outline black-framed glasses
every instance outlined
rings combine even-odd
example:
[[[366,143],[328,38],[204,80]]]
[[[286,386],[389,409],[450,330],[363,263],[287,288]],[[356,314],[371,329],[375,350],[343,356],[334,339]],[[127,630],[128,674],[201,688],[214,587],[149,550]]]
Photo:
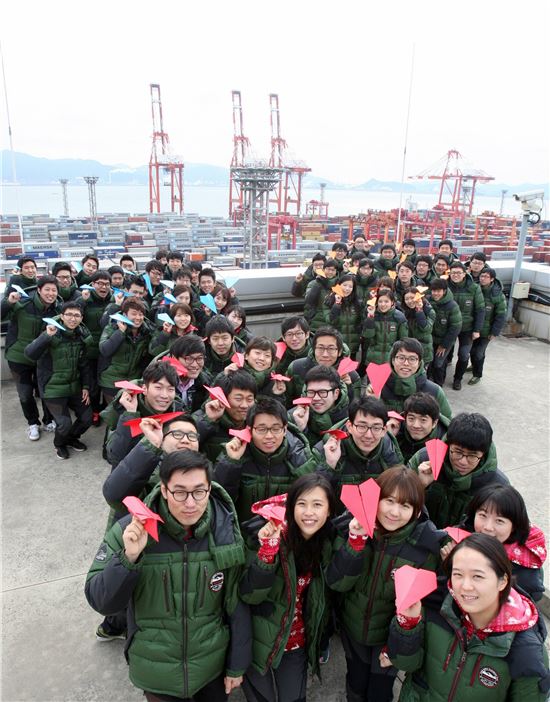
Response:
[[[399,362],[404,364],[413,365],[419,363],[420,359],[417,355],[406,356],[401,354],[397,354],[394,359]]]
[[[285,429],[285,427],[281,425],[275,425],[270,427],[262,426],[256,427],[252,427],[253,431],[257,432],[260,436],[264,436],[270,433],[274,436],[279,436]]]
[[[480,457],[474,454],[469,454],[462,451],[453,447],[448,450],[450,455],[455,461],[459,461],[465,459],[470,466],[476,466],[480,462],[483,457],[483,453]]]
[[[318,345],[315,347],[315,351],[319,351],[319,353],[327,353],[331,354],[339,352],[338,351],[338,347],[336,346],[324,346]]]
[[[204,355],[198,355],[194,356],[185,356],[184,355],[183,360],[186,366],[196,365],[202,365],[205,363],[205,359]]]
[[[186,502],[190,494],[195,502],[201,502],[206,498],[210,491],[210,489],[199,488],[192,491],[178,490],[171,490],[166,486],[167,491],[173,496],[174,500],[180,502]]]
[[[166,432],[165,437],[171,435],[177,440],[179,441],[186,438],[190,441],[196,441],[198,442],[200,438],[198,433],[191,431],[176,430],[173,430]]]
[[[353,425],[356,430],[358,434],[362,435],[366,434],[370,431],[374,437],[379,436],[383,433],[385,428],[384,425],[373,425],[373,426],[361,423],[356,423],[358,424],[353,423]]]
[[[329,389],[311,390],[307,390],[305,395],[309,398],[314,398],[317,394],[321,399],[325,399],[329,396],[327,395],[331,392],[334,392],[335,388],[331,388]]]
[[[62,315],[64,317],[76,319],[78,319],[82,318],[82,314],[80,313],[75,313],[63,312]]]
[[[305,336],[305,332],[301,330],[295,332],[289,331],[284,334],[285,339],[286,338],[300,338],[304,336]]]

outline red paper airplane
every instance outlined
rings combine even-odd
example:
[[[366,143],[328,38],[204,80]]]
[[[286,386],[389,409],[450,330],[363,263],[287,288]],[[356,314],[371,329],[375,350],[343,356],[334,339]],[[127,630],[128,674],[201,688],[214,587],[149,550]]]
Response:
[[[284,375],[278,373],[272,372],[270,376],[271,380],[278,381],[288,382],[292,379],[291,378]]]
[[[340,500],[358,520],[368,535],[372,538],[374,533],[374,529],[380,492],[380,487],[372,478],[358,485],[344,485],[341,490]]]
[[[292,403],[294,405],[303,405],[307,406],[311,405],[312,401],[312,398],[306,397],[299,397],[295,399],[294,399]]]
[[[277,341],[279,342],[275,342],[276,348],[276,359],[281,360],[285,353],[287,349],[287,346],[285,342]]]
[[[250,443],[252,439],[251,431],[249,427],[245,427],[244,429],[240,430],[230,428],[228,431],[229,434],[238,438],[242,441],[246,443]]]
[[[132,516],[134,516],[142,522],[146,531],[154,540],[159,541],[158,534],[158,522],[164,523],[164,521],[160,516],[149,509],[138,497],[132,496],[127,496],[122,501]]]
[[[165,362],[172,366],[177,371],[178,375],[183,377],[187,377],[188,373],[187,369],[183,365],[178,359],[172,356],[167,356],[161,358],[161,362]]]
[[[140,427],[141,422],[145,417],[138,417],[138,418],[129,420],[124,422],[124,425],[130,427],[131,436],[134,438],[143,433],[142,429]],[[154,415],[149,415],[148,418],[156,419],[161,425],[176,417],[182,416],[183,412],[179,411],[177,412],[172,412]]]
[[[397,613],[401,614],[408,608],[432,592],[437,589],[437,580],[435,572],[422,569],[417,569],[408,565],[404,565],[396,570],[394,574],[394,580],[396,596],[396,609]]]
[[[338,366],[337,371],[340,377],[342,377],[345,375],[354,371],[358,368],[359,364],[357,361],[355,361],[348,357],[344,357],[340,362]]]
[[[341,440],[347,438],[348,436],[347,432],[337,428],[333,429],[326,430],[321,432],[321,434],[328,434],[332,436],[336,439]]]
[[[388,417],[396,419],[400,421],[404,421],[405,419],[404,417],[397,412],[392,410],[391,410],[387,412],[388,416]]]
[[[392,370],[389,363],[377,364],[370,362],[367,367],[366,370],[369,381],[373,389],[375,395],[379,397],[384,386],[391,374]]]
[[[465,530],[455,527],[449,526],[444,529],[454,541],[458,544],[463,540],[471,535],[471,533]]]
[[[286,507],[285,507],[287,495],[285,493],[254,503],[251,508],[252,513],[259,515],[275,524],[283,524],[285,521],[286,511]]]
[[[244,354],[242,353],[236,352],[231,356],[231,361],[236,364],[239,368],[243,368],[244,366],[245,361]]]
[[[434,480],[437,480],[441,470],[448,448],[446,443],[439,439],[430,439],[425,444],[433,475],[434,475]]]
[[[123,380],[119,381],[115,381],[114,386],[127,391],[133,395],[144,393],[144,388],[129,381]]]
[[[209,387],[205,385],[203,386],[212,398],[219,401],[224,407],[229,408],[231,407],[224,392],[221,388],[217,386],[213,387]]]

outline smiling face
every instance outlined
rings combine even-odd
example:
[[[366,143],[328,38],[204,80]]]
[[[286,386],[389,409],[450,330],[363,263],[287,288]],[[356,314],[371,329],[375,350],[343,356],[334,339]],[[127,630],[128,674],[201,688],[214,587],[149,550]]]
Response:
[[[255,400],[254,394],[250,390],[244,389],[234,388],[226,395],[231,408],[226,409],[227,413],[236,424],[242,425],[246,418],[249,408],[254,404]]]
[[[359,409],[353,421],[349,420],[346,424],[347,430],[357,447],[362,451],[367,454],[371,453],[378,445],[383,438],[387,430],[382,419],[369,414],[365,414]]]
[[[401,283],[405,287],[409,285],[413,275],[413,271],[412,271],[406,266],[400,266],[397,273],[398,278]]]
[[[309,539],[325,525],[330,513],[330,507],[327,495],[323,488],[318,486],[303,493],[297,498],[294,509],[294,519],[304,539]]]
[[[409,503],[400,503],[398,494],[393,492],[390,496],[380,499],[378,506],[376,519],[378,523],[385,531],[392,532],[396,531],[407,525],[413,516],[413,506]]]
[[[161,272],[156,269],[151,269],[148,274],[150,279],[153,286],[155,286],[159,285],[160,281],[162,278],[162,272]]]
[[[57,285],[50,283],[45,283],[42,287],[38,289],[38,294],[44,304],[48,306],[52,304],[56,301],[58,293]]]
[[[514,526],[511,520],[497,513],[493,506],[489,505],[484,505],[476,511],[474,519],[474,528],[475,532],[489,535],[495,537],[501,543],[505,543],[511,536]]]
[[[100,279],[92,281],[92,285],[95,292],[100,298],[105,299],[111,292],[110,283],[108,279]]]
[[[395,255],[393,250],[389,248],[386,248],[381,251],[380,256],[384,259],[392,259]]]
[[[406,293],[404,296],[404,301],[407,307],[411,309],[415,309],[416,305],[415,293]]]
[[[254,446],[266,454],[271,454],[276,452],[283,442],[286,434],[286,425],[282,424],[280,418],[275,416],[264,413],[260,413],[255,416],[251,429]]]
[[[476,259],[472,259],[470,262],[470,270],[476,274],[479,274],[483,268],[484,268],[485,264],[482,260]]]
[[[438,259],[435,263],[434,265],[434,269],[437,274],[438,275],[442,275],[446,273],[448,267],[446,262],[442,259]]]
[[[346,281],[342,283],[341,282],[341,287],[344,293],[344,297],[347,297],[352,294],[354,287],[354,285],[352,281]]]
[[[411,412],[407,412],[405,419],[406,427],[409,434],[414,441],[420,441],[429,436],[437,424],[437,420],[433,420],[429,415],[423,415]]]
[[[174,320],[179,330],[184,330],[188,327],[191,322],[191,316],[183,310],[179,310],[175,316],[174,315]]]
[[[472,451],[459,445],[454,444],[450,444],[448,454],[450,463],[453,469],[462,476],[465,476],[473,472],[479,465],[483,457],[483,453],[480,451]]]
[[[337,341],[335,337],[329,336],[321,336],[316,338],[315,343],[314,354],[316,362],[320,365],[331,366],[336,362],[339,352]]]
[[[61,314],[61,322],[65,328],[72,331],[78,327],[82,320],[82,313],[81,309],[77,306],[72,308],[68,308],[63,312]]]
[[[160,380],[151,382],[144,386],[144,397],[149,407],[159,413],[164,413],[171,407],[174,401],[176,390],[174,386],[170,384],[166,378],[161,378]]]
[[[397,353],[392,362],[393,367],[397,375],[401,378],[408,378],[414,375],[418,371],[420,364],[420,359],[418,355],[412,352],[401,349]]]
[[[172,273],[174,273],[180,269],[182,265],[182,261],[178,258],[168,258],[168,262],[167,263],[168,267]]]
[[[296,326],[286,331],[283,337],[285,342],[289,348],[293,351],[299,351],[304,348],[306,344],[309,337],[309,332],[304,332],[302,328],[298,324]]]
[[[111,275],[111,280],[113,287],[122,288],[122,287],[124,283],[124,275],[121,273],[116,272]]]
[[[200,278],[200,288],[203,294],[210,294],[213,290],[215,286],[215,280],[210,276],[205,275]]]
[[[334,405],[338,399],[340,392],[339,388],[334,389],[328,380],[312,380],[307,383],[306,390],[306,396],[313,399],[310,406],[313,411],[320,414],[329,411]]]
[[[67,269],[62,269],[56,274],[56,278],[58,285],[60,289],[67,289],[71,287],[72,281],[72,277],[70,271],[66,270]]]
[[[434,289],[432,290],[431,291],[431,296],[433,300],[438,301],[442,299],[446,293],[446,290],[440,289]]]
[[[82,264],[82,268],[85,274],[89,276],[93,275],[98,269],[98,265],[97,262],[91,259],[88,259]]]
[[[391,310],[394,305],[393,301],[389,297],[385,295],[380,295],[377,300],[377,306],[378,310],[382,313],[386,313]]]
[[[458,284],[462,282],[465,278],[466,274],[464,270],[458,267],[453,267],[450,271],[450,278],[453,283]]]
[[[242,318],[240,314],[237,310],[233,309],[227,314],[227,318],[231,323],[234,329],[236,330],[240,328],[242,324]]]
[[[134,328],[138,328],[142,326],[144,322],[144,312],[136,309],[131,308],[125,313],[129,320],[134,323]]]
[[[28,278],[35,278],[37,273],[37,268],[35,263],[31,261],[25,261],[21,267],[21,271],[22,275]]]
[[[168,431],[164,436],[162,443],[162,449],[166,454],[185,449],[199,451],[199,436],[194,425],[186,421],[181,421],[175,421],[171,422]]]
[[[142,286],[136,283],[131,283],[129,290],[130,294],[131,292],[136,298],[141,299],[145,297],[146,291],[145,287]]]
[[[229,332],[214,332],[209,338],[209,342],[211,347],[214,352],[220,356],[224,356],[228,354],[232,347],[233,339]]]
[[[257,371],[264,371],[271,367],[273,361],[271,350],[252,349],[247,353],[245,355],[245,359],[252,368]]]
[[[402,249],[403,253],[407,254],[408,255],[412,255],[415,251],[415,246],[411,244],[404,244]]]
[[[220,291],[215,295],[214,300],[216,308],[219,311],[223,309],[227,304],[228,300],[226,296],[223,292]]]

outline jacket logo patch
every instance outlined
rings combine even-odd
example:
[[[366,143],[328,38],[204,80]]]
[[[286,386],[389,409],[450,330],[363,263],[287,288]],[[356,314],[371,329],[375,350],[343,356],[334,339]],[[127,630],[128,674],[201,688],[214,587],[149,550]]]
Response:
[[[472,304],[472,300],[470,299],[466,299],[464,303],[466,307],[467,306],[471,306]]]
[[[390,324],[389,329],[391,332],[395,332],[396,330],[397,329],[395,324]]]
[[[213,592],[218,592],[222,589],[224,582],[224,572],[217,572],[212,575],[209,584],[209,589]]]
[[[104,542],[100,547],[95,557],[95,560],[102,562],[106,560],[107,556],[107,546]]]
[[[443,317],[439,319],[441,324],[446,324],[447,322],[447,318]]]
[[[488,688],[492,688],[496,687],[499,683],[499,676],[497,672],[493,669],[489,667],[483,667],[479,672],[478,678],[481,684]]]

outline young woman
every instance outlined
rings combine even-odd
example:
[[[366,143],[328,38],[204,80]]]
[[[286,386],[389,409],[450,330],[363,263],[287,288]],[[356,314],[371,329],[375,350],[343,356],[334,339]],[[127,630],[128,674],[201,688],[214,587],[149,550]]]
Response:
[[[378,275],[374,269],[373,260],[366,258],[364,258],[359,261],[356,277],[356,284],[357,296],[363,308],[371,296],[370,292],[378,286]]]
[[[444,564],[449,579],[449,592],[439,610],[424,608],[417,602],[401,613],[392,621],[388,645],[388,655],[395,667],[408,673],[399,699],[403,702],[421,702],[451,700],[455,702],[512,702],[517,700],[542,702],[546,699],[550,684],[547,653],[544,648],[545,631],[534,602],[512,589],[511,564],[504,547],[498,540],[485,534],[472,534],[454,548]]]
[[[524,500],[520,493],[510,485],[491,485],[480,489],[474,496],[467,509],[465,523],[460,526],[469,531],[494,536],[504,547],[512,564],[512,572],[516,585],[526,592],[537,602],[544,594],[544,583],[542,567],[546,559],[547,552],[544,534],[539,527],[530,524]],[[441,554],[445,559],[456,543],[452,541],[441,549]]]
[[[211,293],[214,298],[215,305],[218,313],[221,314],[225,314],[231,300],[231,296],[230,292],[227,287],[218,282]]]
[[[253,333],[246,327],[246,310],[240,305],[229,304],[224,313],[232,324],[235,330],[235,336],[240,339],[246,344],[253,338]]]
[[[395,309],[395,293],[387,288],[380,288],[377,293],[376,305],[367,305],[362,332],[363,362],[365,366],[371,362],[382,364],[389,360],[390,352],[394,342],[408,336],[408,328],[406,319],[402,312]]]
[[[342,295],[333,292],[328,297],[325,303],[329,311],[329,315],[330,325],[340,332],[344,341],[349,347],[350,355],[353,359],[359,349],[360,341],[360,330],[362,318],[361,308],[357,296],[356,289],[355,276],[348,274],[340,276],[337,285],[341,287]]]
[[[193,310],[188,304],[182,303],[175,303],[170,306],[168,313],[175,323],[174,325],[162,321],[162,327],[153,333],[153,336],[149,346],[149,352],[154,357],[163,352],[169,350],[175,340],[178,338],[197,331],[197,327],[193,326],[195,321]]]
[[[245,675],[243,689],[248,702],[305,702],[308,664],[313,673],[318,674],[322,635],[328,623],[330,614],[329,597],[322,571],[331,559],[333,531],[329,520],[335,510],[335,497],[328,480],[318,473],[312,473],[298,478],[289,489],[286,501],[286,525],[282,526],[269,521],[258,531],[258,518],[251,520],[242,527],[250,534],[248,565],[240,583],[240,597],[251,606],[253,627],[253,663]],[[281,504],[280,495],[267,501],[273,504]]]
[[[362,702],[367,699],[379,702],[390,702],[397,669],[391,665],[385,653],[390,623],[395,613],[395,589],[392,574],[394,570],[404,565],[436,571],[439,561],[440,540],[444,537],[427,518],[423,512],[424,502],[424,488],[414,472],[401,465],[386,470],[376,479],[380,492],[373,539],[368,539],[356,518],[349,523],[349,535],[346,543],[342,540],[326,573],[327,583],[333,590],[343,593],[340,609],[341,635],[347,662],[346,690],[348,702]]]
[[[408,336],[416,339],[422,344],[423,350],[423,361],[426,369],[433,358],[433,347],[432,330],[435,319],[435,312],[427,300],[421,296],[417,288],[413,286],[405,289],[403,299],[402,310],[407,321],[409,333]]]

